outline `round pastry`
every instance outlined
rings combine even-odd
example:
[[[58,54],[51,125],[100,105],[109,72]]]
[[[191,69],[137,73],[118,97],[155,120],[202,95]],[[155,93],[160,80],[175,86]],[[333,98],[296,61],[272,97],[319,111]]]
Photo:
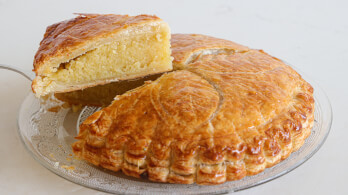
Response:
[[[298,73],[278,59],[269,55],[261,50],[250,49],[232,42],[203,35],[187,34],[174,34],[171,39],[174,71],[163,75],[157,79],[116,97],[112,104],[93,114],[81,124],[77,142],[73,144],[73,151],[79,157],[95,165],[115,171],[121,170],[127,175],[136,177],[147,176],[151,181],[188,184],[195,183],[204,185],[219,184],[262,172],[265,168],[273,166],[289,156],[293,152],[299,149],[310,134],[314,119],[313,114],[314,109],[313,88]]]

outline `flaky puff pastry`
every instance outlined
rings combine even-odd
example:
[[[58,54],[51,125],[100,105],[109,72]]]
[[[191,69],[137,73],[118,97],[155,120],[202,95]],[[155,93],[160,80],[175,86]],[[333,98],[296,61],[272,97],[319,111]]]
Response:
[[[75,18],[60,22],[52,25],[47,28],[46,32],[34,59],[34,70],[36,77],[32,83],[32,89],[36,96],[40,97],[48,95],[52,93],[62,93],[79,90],[112,82],[140,78],[149,75],[165,72],[172,70],[172,60],[170,46],[170,30],[168,24],[156,16],[148,15],[142,15],[134,16],[107,14],[103,15],[99,14],[80,14]]]
[[[111,105],[93,114],[81,124],[77,142],[73,144],[73,150],[76,155],[92,164],[116,171],[122,170],[126,175],[138,177],[145,173],[151,181],[187,184],[195,183],[203,185],[221,184],[227,181],[238,180],[246,176],[258,174],[268,167],[273,166],[301,147],[310,134],[313,123],[314,102],[313,97],[313,89],[299,74],[279,60],[260,50],[254,50],[228,41],[200,35],[172,35],[172,43],[174,60],[177,71],[164,74],[158,79],[117,97]]]

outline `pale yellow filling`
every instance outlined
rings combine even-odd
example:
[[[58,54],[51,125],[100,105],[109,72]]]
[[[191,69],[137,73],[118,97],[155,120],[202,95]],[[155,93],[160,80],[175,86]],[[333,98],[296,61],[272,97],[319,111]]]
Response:
[[[78,57],[64,64],[61,64],[57,71],[44,78],[43,81],[49,83],[52,81],[60,85],[70,85],[88,83],[92,81],[105,80],[105,79],[114,80],[133,78],[138,76],[151,74],[170,70],[172,67],[171,63],[170,40],[170,33],[168,29],[156,26],[152,26],[150,31],[148,30],[136,30],[130,31],[125,34],[120,36],[112,42],[101,46]]]

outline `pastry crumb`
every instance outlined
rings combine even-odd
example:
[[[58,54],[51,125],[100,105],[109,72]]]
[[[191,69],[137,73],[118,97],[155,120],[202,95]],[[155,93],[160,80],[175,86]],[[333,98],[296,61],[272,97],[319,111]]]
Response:
[[[61,168],[63,168],[67,170],[73,170],[76,168],[74,166],[62,165]]]
[[[80,160],[80,158],[76,156],[72,157],[76,160]]]
[[[59,162],[55,162],[54,165],[56,168],[59,166]]]
[[[49,112],[53,112],[57,113],[61,108],[60,106],[57,106],[49,108],[48,109]]]
[[[53,153],[50,153],[49,156],[50,156],[52,160],[56,160],[56,159]]]

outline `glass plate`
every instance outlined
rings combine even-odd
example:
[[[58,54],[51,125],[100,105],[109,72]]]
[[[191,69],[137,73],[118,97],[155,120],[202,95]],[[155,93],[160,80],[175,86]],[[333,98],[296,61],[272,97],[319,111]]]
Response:
[[[84,107],[81,112],[75,113],[68,109],[62,109],[56,113],[52,112],[45,112],[40,106],[39,101],[31,92],[25,99],[20,108],[18,119],[18,132],[25,146],[33,157],[41,164],[54,173],[68,180],[81,185],[98,190],[112,193],[131,194],[157,194],[161,193],[174,194],[210,194],[232,192],[250,188],[272,180],[281,176],[293,170],[314,155],[322,145],[326,139],[330,130],[332,119],[332,113],[330,104],[328,98],[319,86],[309,79],[304,78],[314,86],[315,109],[315,122],[310,137],[307,138],[304,145],[297,151],[291,154],[287,159],[257,175],[245,177],[244,179],[213,186],[202,186],[194,184],[189,185],[177,184],[155,183],[145,179],[139,179],[126,176],[121,172],[113,172],[92,165],[84,161],[75,159],[72,152],[71,145],[74,141],[74,137],[77,135],[79,123],[99,108],[93,107]]]

